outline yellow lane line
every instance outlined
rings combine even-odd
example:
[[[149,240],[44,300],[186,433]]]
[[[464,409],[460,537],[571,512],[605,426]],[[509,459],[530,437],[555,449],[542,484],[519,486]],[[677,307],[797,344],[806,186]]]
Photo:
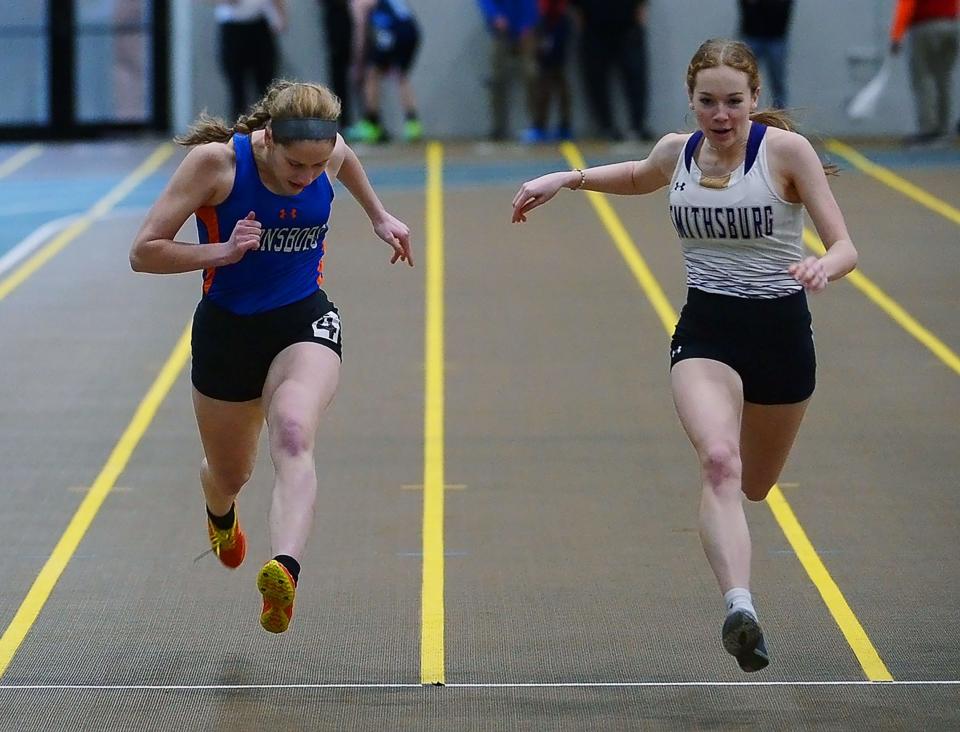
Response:
[[[37,157],[42,153],[43,149],[41,145],[35,144],[22,149],[0,164],[0,178],[9,175],[25,165]]]
[[[157,170],[171,155],[176,147],[170,143],[163,143],[131,173],[87,211],[54,237],[50,242],[40,249],[4,279],[0,281],[0,300],[2,300],[60,251],[113,208],[145,179]]]
[[[960,225],[960,210],[934,196],[918,186],[897,175],[888,169],[873,162],[853,148],[835,139],[831,139],[826,142],[826,148],[831,152],[840,156],[856,168],[956,224]]]
[[[832,579],[801,528],[777,485],[771,489],[767,502],[782,531],[794,547],[803,566],[821,594],[830,612],[860,663],[867,678],[873,681],[888,681],[892,678],[837,585]],[[603,194],[587,191],[587,197],[656,311],[668,335],[671,335],[677,321],[677,315],[665,297],[662,289],[640,255],[639,250]],[[584,168],[587,164],[578,148],[571,143],[562,143],[561,150],[572,168]],[[803,536],[802,555],[793,540]]]
[[[892,676],[875,649],[861,624],[844,598],[843,594],[820,558],[778,486],[773,487],[766,501],[798,558],[819,591],[826,605],[861,665],[868,679],[872,681],[894,681]]]
[[[28,632],[36,620],[44,605],[120,474],[124,471],[131,456],[183,368],[190,354],[190,325],[188,324],[176,345],[110,455],[33,584],[12,620],[0,639],[0,678],[4,674]]]
[[[868,278],[858,271],[853,271],[845,277],[869,299],[906,331],[924,345],[955,373],[960,374],[960,357],[938,338],[915,319],[894,300]],[[809,248],[819,254],[825,253],[825,248],[818,236],[813,231],[804,228],[804,241]]]
[[[420,675],[422,684],[445,684],[444,641],[444,323],[444,256],[443,183],[442,179],[443,149],[440,143],[433,142],[427,145],[426,220],[426,272],[425,380],[424,435],[424,491],[423,510]]]

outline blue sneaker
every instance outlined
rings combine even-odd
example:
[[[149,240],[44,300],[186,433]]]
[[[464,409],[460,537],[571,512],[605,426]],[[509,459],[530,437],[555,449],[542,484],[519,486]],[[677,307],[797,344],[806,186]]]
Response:
[[[535,144],[544,142],[546,140],[546,136],[543,130],[537,127],[530,127],[523,130],[520,135],[520,141],[526,144]]]
[[[762,631],[756,618],[744,611],[738,610],[727,615],[722,628],[722,642],[726,651],[735,657],[741,669],[745,672],[754,672],[764,669],[769,663],[769,657]]]

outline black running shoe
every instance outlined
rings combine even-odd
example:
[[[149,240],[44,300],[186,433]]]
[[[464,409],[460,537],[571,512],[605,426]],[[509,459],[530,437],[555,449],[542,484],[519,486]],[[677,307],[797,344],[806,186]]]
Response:
[[[722,643],[726,651],[735,657],[741,669],[745,672],[753,672],[761,670],[769,664],[769,659],[762,631],[756,619],[750,613],[740,610],[729,613],[724,622],[722,632]]]

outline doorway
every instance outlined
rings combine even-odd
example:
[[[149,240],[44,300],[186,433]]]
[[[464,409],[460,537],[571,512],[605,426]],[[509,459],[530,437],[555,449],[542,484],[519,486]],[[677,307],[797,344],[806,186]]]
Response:
[[[33,3],[14,3],[15,8],[0,16],[0,56],[6,69],[0,82],[0,139],[71,139],[102,136],[119,132],[164,131],[169,127],[168,14],[168,0],[47,0]]]

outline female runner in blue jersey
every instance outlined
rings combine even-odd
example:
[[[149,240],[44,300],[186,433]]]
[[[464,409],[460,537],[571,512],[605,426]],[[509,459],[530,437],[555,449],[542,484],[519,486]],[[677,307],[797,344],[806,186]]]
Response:
[[[646,194],[669,186],[669,213],[682,243],[689,294],[671,343],[671,384],[678,416],[698,456],[701,468],[700,536],[709,563],[723,592],[727,611],[720,637],[743,671],[757,671],[768,665],[768,654],[750,592],[750,540],[741,497],[762,501],[776,482],[795,439],[815,384],[815,356],[805,291],[818,292],[856,267],[857,254],[816,152],[806,138],[790,130],[791,122],[781,110],[757,111],[760,83],[756,60],[745,44],[724,40],[705,41],[689,63],[686,80],[689,103],[700,129],[692,134],[668,134],[659,140],[645,160],[549,174],[523,184],[513,200],[513,222],[524,222],[530,211],[552,199],[562,187],[616,194]],[[808,212],[828,252],[821,257],[805,256],[802,240],[804,209]]]
[[[290,623],[302,555],[311,528],[317,483],[313,449],[318,423],[336,391],[341,363],[341,328],[339,314],[322,289],[325,234],[334,194],[332,184],[338,177],[366,212],[378,237],[392,248],[391,263],[404,262],[413,267],[408,227],[384,209],[355,154],[337,133],[340,101],[322,85],[276,81],[257,104],[231,127],[205,114],[179,142],[192,147],[147,216],[131,247],[130,260],[134,271],[163,274],[202,270],[203,294],[193,319],[193,401],[204,453],[200,476],[207,506],[208,532],[212,550],[224,565],[235,569],[244,560],[246,540],[237,518],[234,500],[253,472],[261,426],[266,420],[275,479],[269,524],[274,558],[260,570],[257,583],[264,600],[260,624],[274,634],[285,631]],[[200,244],[174,240],[183,223],[195,213]]]

